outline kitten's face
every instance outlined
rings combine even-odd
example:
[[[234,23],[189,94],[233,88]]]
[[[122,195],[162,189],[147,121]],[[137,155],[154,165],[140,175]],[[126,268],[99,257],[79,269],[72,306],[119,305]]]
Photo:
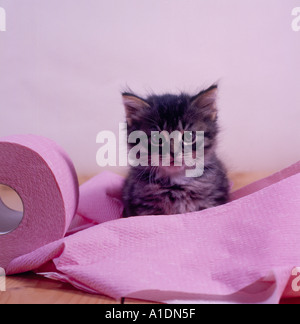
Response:
[[[131,93],[123,93],[123,100],[126,112],[126,118],[128,126],[128,134],[134,131],[143,131],[147,136],[147,143],[142,143],[148,154],[143,157],[148,161],[149,168],[151,168],[151,158],[155,158],[159,160],[159,165],[156,171],[162,176],[171,176],[181,174],[190,167],[188,161],[187,155],[179,154],[184,152],[185,147],[189,147],[191,153],[189,157],[196,158],[197,141],[196,131],[204,131],[204,140],[205,156],[209,156],[210,153],[214,151],[214,146],[218,130],[217,123],[216,97],[217,93],[217,86],[213,86],[195,96],[190,96],[186,94],[174,95],[169,94],[158,96],[154,95],[147,98],[143,99]],[[162,166],[163,158],[167,156],[163,152],[164,147],[168,147],[169,166]],[[176,166],[177,162],[183,166]],[[135,145],[128,145],[131,147]]]

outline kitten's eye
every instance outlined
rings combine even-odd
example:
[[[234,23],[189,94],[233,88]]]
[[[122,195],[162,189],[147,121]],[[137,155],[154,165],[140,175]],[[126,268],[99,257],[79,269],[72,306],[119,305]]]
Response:
[[[152,134],[151,137],[151,144],[155,146],[162,146],[166,141],[166,140],[165,136],[158,134]]]
[[[196,133],[191,131],[185,131],[183,135],[183,143],[186,145],[191,145],[195,143],[196,141]]]

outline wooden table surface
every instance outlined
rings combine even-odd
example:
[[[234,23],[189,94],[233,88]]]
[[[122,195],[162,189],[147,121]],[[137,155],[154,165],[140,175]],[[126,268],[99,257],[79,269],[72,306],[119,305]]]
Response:
[[[25,273],[20,275],[10,276],[6,278],[6,292],[0,292],[0,304],[132,304],[149,303],[149,302],[125,298],[120,300],[115,300],[105,296],[91,294],[80,291],[69,284],[49,279],[30,273]],[[263,177],[269,174],[263,173],[240,173],[238,174],[233,174],[229,177],[234,181],[234,190]],[[20,209],[20,205],[12,195],[2,188],[0,186],[0,195],[12,208],[15,204],[16,209]],[[80,177],[80,183],[82,183],[90,177]],[[299,303],[299,300],[286,301],[285,302]]]

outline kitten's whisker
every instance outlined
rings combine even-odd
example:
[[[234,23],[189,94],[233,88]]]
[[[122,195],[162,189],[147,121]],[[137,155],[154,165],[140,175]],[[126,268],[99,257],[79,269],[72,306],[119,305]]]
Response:
[[[136,174],[139,176],[138,178],[138,182],[139,184],[142,178],[146,172],[146,168],[143,168],[140,173]],[[137,178],[136,179],[137,181]]]
[[[152,184],[156,184],[156,177],[155,179],[157,169],[159,168],[155,166],[154,166],[150,168],[149,183]]]

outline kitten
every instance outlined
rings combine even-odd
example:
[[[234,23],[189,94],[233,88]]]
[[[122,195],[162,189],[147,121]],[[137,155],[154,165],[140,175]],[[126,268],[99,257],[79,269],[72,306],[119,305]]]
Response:
[[[128,134],[136,130],[145,132],[149,138],[149,148],[153,142],[151,131],[166,131],[170,134],[174,131],[179,131],[182,136],[182,144],[185,140],[185,136],[190,137],[195,136],[196,131],[204,131],[204,174],[199,177],[187,177],[185,172],[189,167],[183,163],[182,167],[173,165],[176,155],[171,145],[170,156],[171,166],[150,166],[141,166],[131,167],[123,189],[124,217],[143,215],[164,215],[179,214],[201,210],[223,204],[228,201],[229,189],[229,184],[224,166],[216,155],[215,148],[218,131],[216,102],[217,92],[217,85],[214,85],[194,96],[183,93],[176,95],[169,94],[161,95],[152,95],[145,99],[128,92],[122,94],[125,108]],[[162,160],[162,153],[160,152],[160,163]],[[193,143],[193,153],[196,148]],[[129,148],[134,147],[130,143]],[[161,140],[158,145],[162,146]]]

